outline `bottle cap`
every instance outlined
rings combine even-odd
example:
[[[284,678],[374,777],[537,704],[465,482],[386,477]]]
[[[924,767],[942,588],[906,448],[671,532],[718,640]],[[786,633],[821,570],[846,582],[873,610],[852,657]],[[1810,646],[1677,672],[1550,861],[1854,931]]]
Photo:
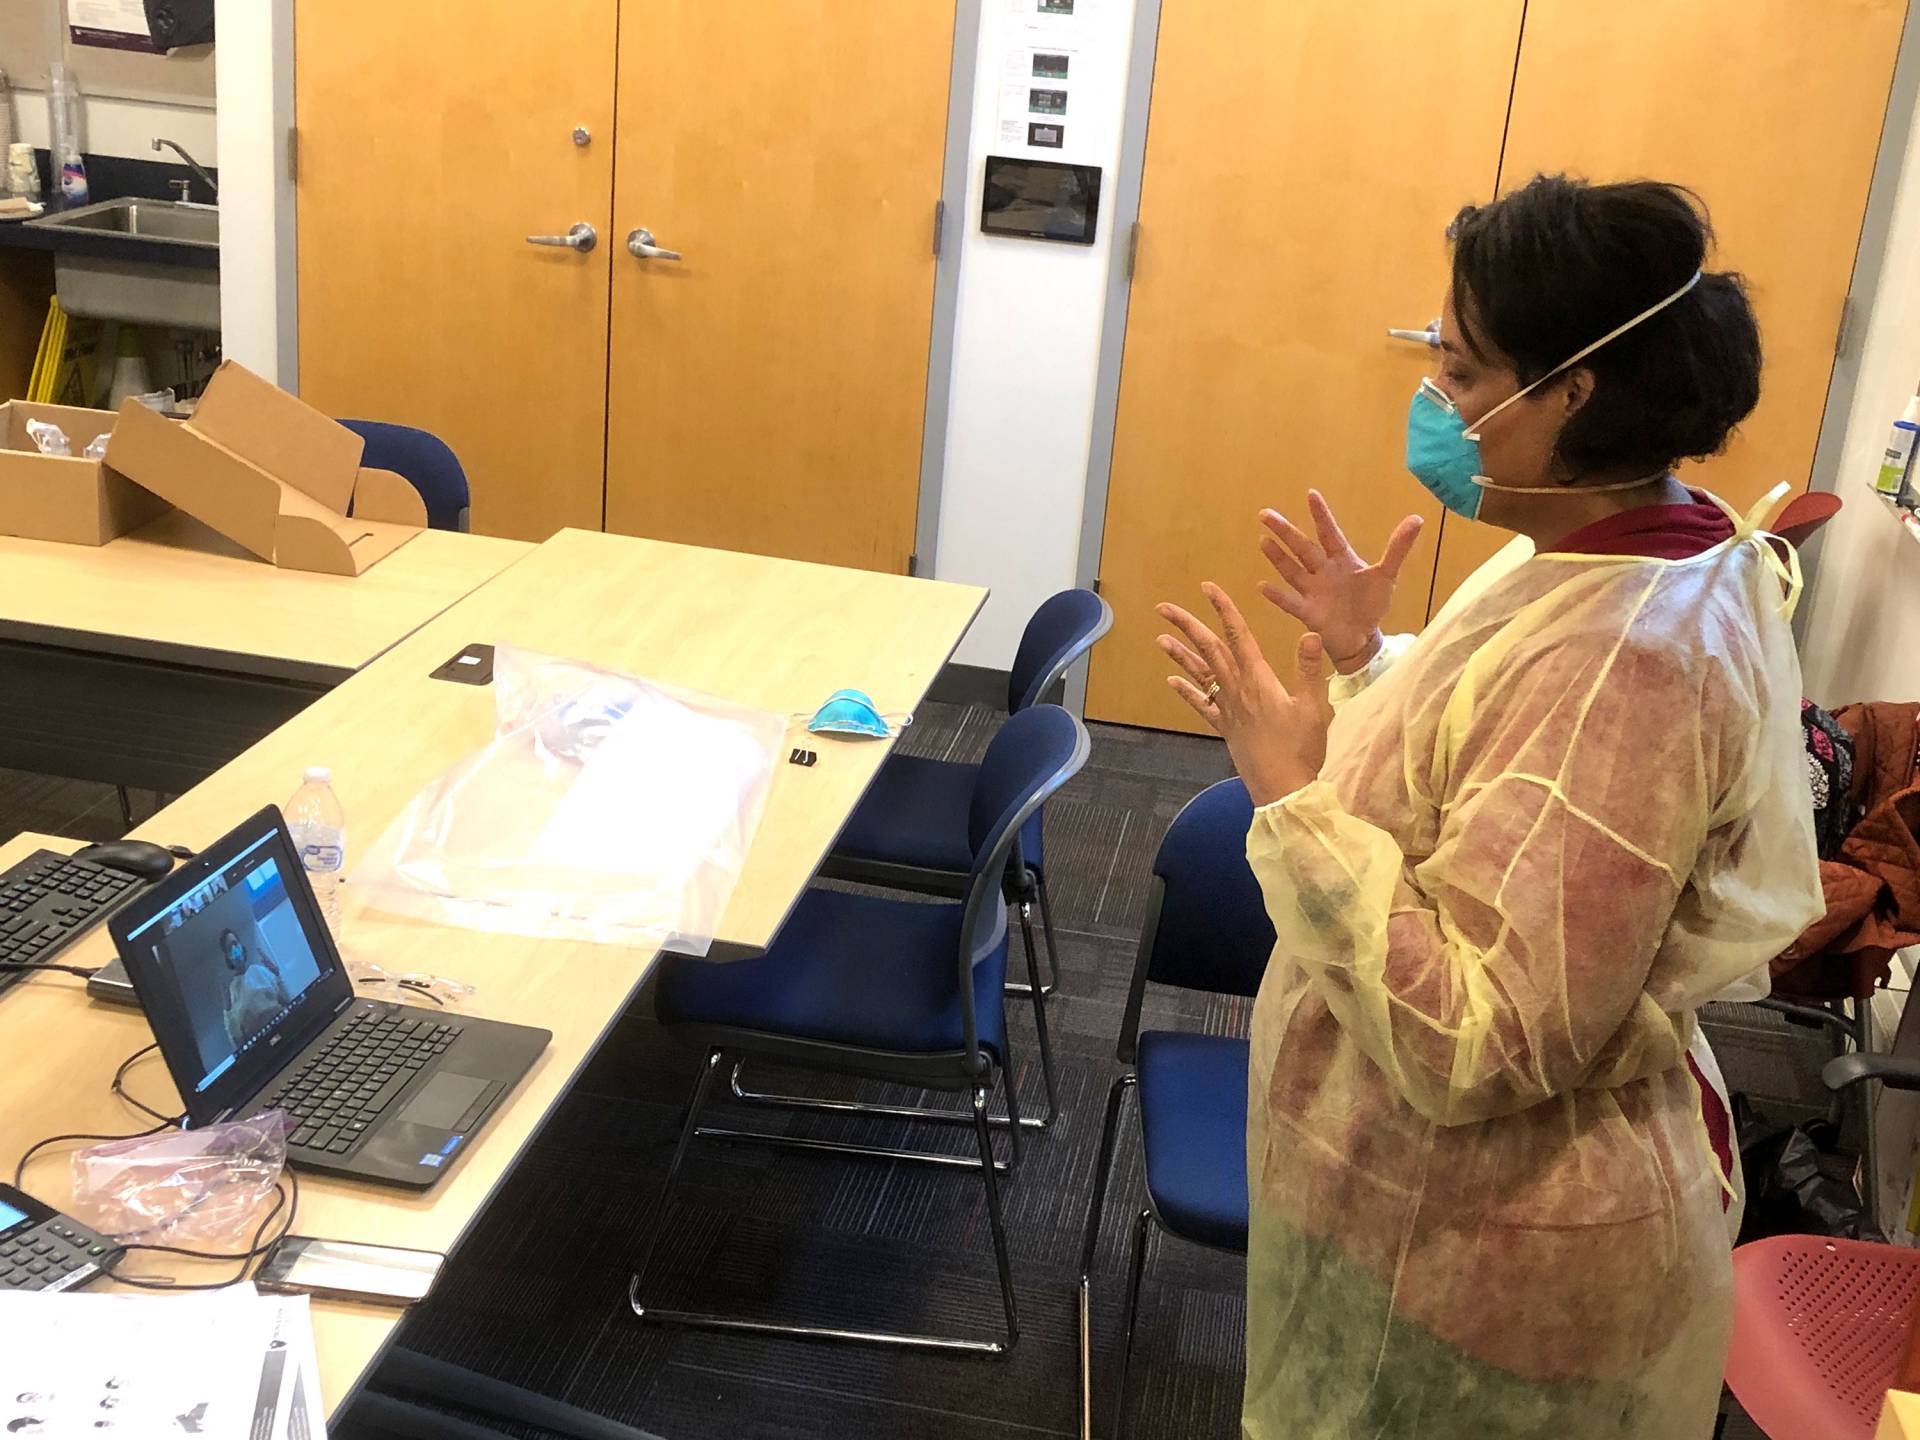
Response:
[[[331,774],[330,766],[307,766],[304,772],[304,779],[307,783],[318,784],[330,784]]]

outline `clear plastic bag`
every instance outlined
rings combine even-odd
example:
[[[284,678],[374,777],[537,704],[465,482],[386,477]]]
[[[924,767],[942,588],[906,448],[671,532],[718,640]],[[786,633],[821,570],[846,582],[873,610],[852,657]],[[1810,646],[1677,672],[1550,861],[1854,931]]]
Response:
[[[494,654],[495,738],[426,787],[376,842],[349,881],[378,910],[484,931],[706,953],[756,832],[788,726],[785,718],[577,661],[499,646]]]
[[[113,1142],[75,1152],[72,1158],[73,1214],[100,1232],[121,1242],[172,1245],[236,1254],[251,1244],[284,1170],[290,1120],[276,1110],[240,1121]]]

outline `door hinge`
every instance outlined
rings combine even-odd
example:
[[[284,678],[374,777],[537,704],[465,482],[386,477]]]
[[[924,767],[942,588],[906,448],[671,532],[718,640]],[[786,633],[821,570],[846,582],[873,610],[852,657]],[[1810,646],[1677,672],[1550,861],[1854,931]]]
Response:
[[[916,550],[908,556],[906,566],[906,574],[910,577],[917,577],[919,573],[919,557]]]
[[[935,201],[932,232],[932,255],[937,258],[941,256],[943,245],[944,221],[946,209],[944,198]]]
[[[1096,576],[1091,580],[1090,587],[1094,594],[1098,595],[1102,593],[1102,583],[1100,577]]]
[[[299,163],[299,130],[290,126],[287,131],[286,156],[287,176],[289,183],[297,183]]]
[[[1853,298],[1850,294],[1843,298],[1834,346],[1834,355],[1837,360],[1844,356],[1850,337],[1855,310]]]
[[[1129,282],[1133,280],[1137,270],[1142,228],[1137,219],[1130,228],[1126,266],[1126,275]]]

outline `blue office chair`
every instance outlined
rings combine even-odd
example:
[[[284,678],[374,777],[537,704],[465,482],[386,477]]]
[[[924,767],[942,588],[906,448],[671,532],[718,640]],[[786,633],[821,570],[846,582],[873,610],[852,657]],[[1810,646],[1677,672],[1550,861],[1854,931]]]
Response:
[[[969,808],[979,769],[977,765],[896,754],[886,760],[820,872],[827,877],[939,896],[956,897],[967,893],[973,859],[968,830]],[[1006,894],[1018,908],[1027,962],[1028,981],[1008,983],[1011,993],[1033,995],[1038,1041],[1047,1096],[1047,1114],[1022,1120],[1028,1128],[1045,1129],[1058,1111],[1055,1070],[1042,999],[1057,983],[1058,957],[1044,863],[1042,814],[1037,810],[1016,838],[1006,873]],[[1038,704],[1112,624],[1112,608],[1091,590],[1073,589],[1054,595],[1040,606],[1025,628],[1009,675],[1008,710],[1011,716]],[[758,1092],[743,1088],[737,1066],[730,1082],[734,1098],[759,1105],[913,1119],[931,1114],[914,1107],[891,1107]],[[1031,912],[1038,902],[1052,979],[1042,984],[1035,954]]]
[[[366,442],[361,464],[366,467],[390,470],[403,476],[419,493],[427,508],[429,528],[464,532],[470,529],[470,491],[466,474],[451,447],[432,433],[413,427],[376,421],[347,419],[338,422],[362,437]]]
[[[1247,1137],[1249,1042],[1244,1038],[1161,1030],[1138,1033],[1146,983],[1249,998],[1257,992],[1276,938],[1259,887],[1244,857],[1253,811],[1244,783],[1235,778],[1215,784],[1189,802],[1173,822],[1156,856],[1148,907],[1116,1055],[1130,1067],[1110,1091],[1083,1247],[1078,1306],[1083,1437],[1092,1437],[1090,1288],[1099,1230],[1123,1099],[1137,1087],[1147,1196],[1133,1236],[1114,1437],[1121,1428],[1150,1225],[1196,1243],[1244,1256],[1248,1229]]]
[[[642,1320],[753,1333],[866,1341],[947,1352],[1003,1354],[1017,1341],[1018,1325],[997,1177],[1018,1162],[1020,1126],[1004,1007],[1008,930],[1003,882],[1017,836],[1046,799],[1083,766],[1090,747],[1084,726],[1063,709],[1049,705],[1026,708],[999,730],[976,772],[965,818],[970,860],[964,901],[927,902],[809,889],[763,956],[724,964],[667,954],[657,969],[655,1015],[675,1035],[708,1051],[664,1185],[659,1213],[630,1283],[630,1304]],[[694,1135],[972,1169],[969,1158],[701,1126],[699,1115],[726,1056],[749,1057],[944,1091],[969,1092],[1006,1319],[1005,1341],[827,1328],[654,1308],[642,1300],[643,1285],[675,1180]],[[1008,1107],[1011,1154],[1008,1164],[996,1159],[986,1105],[996,1068]]]

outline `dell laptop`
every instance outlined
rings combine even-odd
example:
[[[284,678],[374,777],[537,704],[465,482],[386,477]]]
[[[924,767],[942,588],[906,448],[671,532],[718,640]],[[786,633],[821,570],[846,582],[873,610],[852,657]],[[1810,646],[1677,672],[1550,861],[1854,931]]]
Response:
[[[280,813],[270,805],[116,914],[109,923],[114,942],[185,1106],[189,1129],[278,1108],[292,1119],[288,1158],[300,1167],[424,1190],[442,1178],[547,1046],[551,1032],[433,1009],[357,998]]]

